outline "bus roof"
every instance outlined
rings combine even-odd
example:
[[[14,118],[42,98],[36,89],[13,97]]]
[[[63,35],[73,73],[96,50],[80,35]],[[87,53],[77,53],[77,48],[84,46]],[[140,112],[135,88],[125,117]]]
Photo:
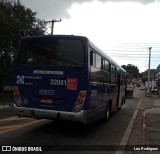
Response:
[[[40,38],[38,39],[43,38],[60,38],[58,37],[65,38],[69,38],[67,37],[74,38],[83,38],[87,39],[88,38],[84,36],[72,35],[36,35],[34,36],[25,36],[20,38],[23,39],[36,39]]]
[[[123,71],[126,72],[122,67],[111,58],[99,48],[86,37],[85,36],[71,35],[38,35],[36,36],[31,36],[21,37],[22,41],[24,39],[36,39],[51,38],[69,38],[67,37],[72,38],[82,38],[86,40],[86,42],[87,40],[90,46],[91,47],[93,48],[104,57],[107,59],[113,64]]]

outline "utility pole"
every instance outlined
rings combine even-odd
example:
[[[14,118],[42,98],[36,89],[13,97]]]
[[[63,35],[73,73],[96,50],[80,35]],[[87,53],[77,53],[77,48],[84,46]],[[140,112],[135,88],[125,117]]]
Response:
[[[148,92],[147,90],[148,95],[146,96],[150,96],[150,63],[151,55],[151,51],[152,47],[150,47],[148,48],[149,52],[149,60],[148,73]]]
[[[54,23],[57,22],[61,22],[61,19],[57,20],[58,19],[54,19],[50,21],[46,21],[45,23],[52,23],[51,30],[51,35],[53,35]]]

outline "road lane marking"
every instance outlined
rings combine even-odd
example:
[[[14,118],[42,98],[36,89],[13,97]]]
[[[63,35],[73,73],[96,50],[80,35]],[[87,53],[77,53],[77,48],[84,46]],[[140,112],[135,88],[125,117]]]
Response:
[[[29,122],[27,121],[26,123],[22,124],[15,124],[7,126],[5,125],[6,126],[1,126],[0,131],[0,135],[10,132],[15,130],[29,126],[34,124],[39,123],[45,120],[46,119],[43,119],[39,120],[30,118],[22,117],[18,117],[14,116],[12,117],[1,119],[0,118],[0,122],[9,121],[24,120],[32,120]]]

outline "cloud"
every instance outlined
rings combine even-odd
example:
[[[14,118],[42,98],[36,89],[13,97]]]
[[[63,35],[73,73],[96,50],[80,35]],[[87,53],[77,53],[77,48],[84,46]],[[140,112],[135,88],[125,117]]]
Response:
[[[21,0],[22,4],[29,8],[35,12],[38,12],[38,17],[45,20],[50,20],[54,18],[70,18],[70,16],[68,12],[69,8],[73,5],[71,4],[77,3],[81,4],[87,2],[91,2],[95,0],[44,0],[37,0],[39,1],[33,0],[28,0],[30,1],[25,0]],[[103,3],[108,2],[138,2],[145,5],[151,3],[153,3],[157,0],[98,0],[96,1],[105,2]]]

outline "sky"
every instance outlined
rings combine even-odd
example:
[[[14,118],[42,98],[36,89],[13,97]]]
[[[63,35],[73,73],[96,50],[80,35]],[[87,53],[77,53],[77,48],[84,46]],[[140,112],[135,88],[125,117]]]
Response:
[[[44,20],[49,21],[56,19],[58,20],[61,19],[61,22],[56,22],[54,25],[54,34],[59,34],[80,35],[88,37],[91,41],[108,55],[120,65],[132,64],[138,67],[139,71],[142,72],[148,69],[149,63],[149,47],[152,47],[151,51],[151,55],[150,68],[155,70],[160,63],[160,0],[44,0],[20,0],[22,4],[26,7],[30,8],[33,12],[37,12],[37,17]],[[50,35],[50,29],[51,25],[48,23],[48,32]]]

